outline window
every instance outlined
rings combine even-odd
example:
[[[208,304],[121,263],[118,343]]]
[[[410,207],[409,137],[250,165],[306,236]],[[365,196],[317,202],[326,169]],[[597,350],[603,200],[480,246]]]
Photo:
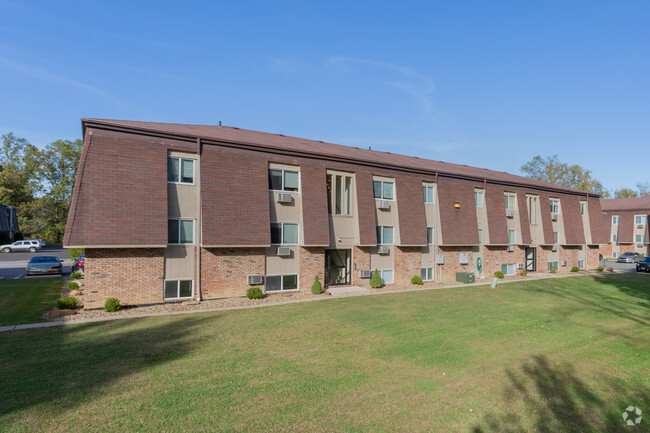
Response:
[[[377,226],[377,236],[378,244],[391,245],[393,244],[393,226]]]
[[[174,157],[167,157],[168,178],[168,182],[173,183],[194,184],[194,159]]]
[[[580,207],[581,215],[584,216],[586,212],[586,202],[581,201],[580,203]]]
[[[423,281],[429,281],[433,280],[433,268],[431,267],[427,268],[421,268],[421,273],[420,275]]]
[[[298,276],[295,274],[287,274],[285,275],[267,275],[265,278],[265,291],[268,292],[296,290],[298,290]]]
[[[182,219],[168,219],[168,244],[192,244],[194,235],[194,220]]]
[[[476,207],[480,208],[484,206],[484,191],[482,190],[474,190],[475,204]]]
[[[427,244],[434,244],[434,228],[432,227],[427,227]]]
[[[645,215],[636,215],[635,218],[635,224],[646,224],[647,222],[647,216]]]
[[[584,267],[584,260],[578,260],[578,268],[580,269],[584,269],[585,265]]]
[[[380,270],[378,271],[381,278],[382,284],[390,284],[394,282],[393,277],[393,271],[392,269],[390,270]]]
[[[555,214],[559,213],[559,200],[555,199],[550,199],[550,211]]]
[[[271,223],[271,244],[298,244],[298,223],[279,223]]]
[[[516,196],[517,195],[508,193],[504,195],[505,199],[505,206],[506,210],[516,210]]]
[[[394,183],[386,181],[373,181],[373,190],[374,198],[377,199],[389,200],[393,200],[394,196]]]
[[[528,211],[528,216],[530,224],[536,224],[537,211],[538,197],[529,196],[527,197]]]
[[[645,243],[646,241],[646,236],[644,235],[636,235],[635,237],[635,241],[638,243]]]
[[[297,192],[299,187],[299,172],[281,169],[269,169],[269,189],[271,190],[286,191]]]
[[[555,231],[553,233],[553,242],[554,244],[558,244],[559,242],[559,232]]]
[[[174,299],[191,298],[193,295],[193,280],[168,280],[164,282],[164,299]]]
[[[501,271],[506,275],[514,275],[515,273],[515,264],[503,264],[501,267]]]
[[[613,217],[612,215],[612,224],[616,224],[615,225],[619,224],[619,217],[618,215],[614,215]]]
[[[508,230],[508,243],[511,244],[516,244],[516,230]]]
[[[479,243],[482,244],[483,242],[483,231],[482,229],[478,229],[478,233]]]
[[[334,215],[351,215],[351,184],[352,178],[351,176],[327,174],[328,211],[331,215],[334,208]]]
[[[548,262],[548,271],[550,272],[554,270],[556,271],[560,268],[558,268],[558,262],[556,261],[552,261],[554,262]]]
[[[613,258],[618,258],[619,254],[618,252],[613,252]]]
[[[612,242],[616,243],[617,241],[618,243],[618,236],[617,234],[613,234],[612,237]]]
[[[426,186],[426,185],[422,187],[423,191],[423,195],[424,203],[431,204],[435,203],[434,202],[434,186]]]

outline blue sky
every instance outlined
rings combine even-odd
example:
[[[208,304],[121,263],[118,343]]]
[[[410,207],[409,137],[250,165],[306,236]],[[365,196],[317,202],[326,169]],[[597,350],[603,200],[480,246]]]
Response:
[[[650,181],[647,156],[636,152],[650,144],[650,2],[556,1],[305,2],[293,1],[190,2],[76,1],[52,2],[0,0],[0,135],[11,131],[40,146],[60,138],[81,138],[80,117],[91,117],[165,122],[226,125],[388,151],[521,174],[518,168],[534,156],[559,154],[560,160],[590,169],[608,190]]]

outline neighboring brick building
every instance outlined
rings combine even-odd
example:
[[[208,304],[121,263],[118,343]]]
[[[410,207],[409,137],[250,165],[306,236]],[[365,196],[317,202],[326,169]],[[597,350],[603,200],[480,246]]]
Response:
[[[648,223],[648,217],[650,213],[650,197],[639,197],[601,200],[601,205],[605,218],[605,222],[607,229],[608,243],[602,246],[600,253],[605,257],[612,257],[616,258],[621,254],[627,252],[637,252],[643,254],[650,254],[650,235]]]
[[[370,271],[378,268],[386,284],[406,282],[418,272],[426,280],[454,280],[456,271],[490,275],[498,269],[510,275],[522,270],[568,272],[573,265],[585,269],[597,268],[598,246],[606,244],[608,235],[598,196],[501,172],[230,127],[83,119],[84,143],[64,241],[66,247],[86,247],[86,307],[101,307],[105,298],[115,296],[125,303],[142,304],[194,298],[207,299],[245,295],[246,288],[255,283],[268,292],[309,289],[317,274],[325,285],[350,284],[367,285]]]

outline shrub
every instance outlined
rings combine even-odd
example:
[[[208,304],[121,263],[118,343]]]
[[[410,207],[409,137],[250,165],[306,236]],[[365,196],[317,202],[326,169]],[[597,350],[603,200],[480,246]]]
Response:
[[[527,274],[527,270],[525,269],[523,269],[520,273],[521,276],[526,276]]]
[[[376,269],[370,281],[370,286],[373,288],[380,288],[382,284],[381,282],[381,278],[377,269]]]
[[[78,303],[78,299],[74,297],[68,296],[62,296],[57,302],[57,307],[60,309],[74,309],[77,307]]]
[[[75,271],[70,274],[71,278],[76,279],[83,279],[83,274],[79,271]]]
[[[246,295],[248,299],[261,299],[263,298],[263,294],[262,290],[258,287],[251,287],[247,289]]]
[[[501,271],[495,271],[494,274],[495,277],[502,279],[505,277],[504,273]]]
[[[422,285],[423,283],[423,282],[422,278],[418,275],[414,275],[411,279],[411,284],[416,285]]]
[[[597,268],[598,273],[599,272],[603,272],[604,271],[604,267],[600,266]]]
[[[70,258],[74,260],[78,258],[79,255],[84,254],[85,250],[82,248],[73,248],[68,250],[68,254]]]
[[[314,281],[313,285],[311,287],[311,292],[314,294],[319,294],[323,292],[321,283],[320,283],[318,275],[316,275]]]
[[[578,272],[580,270],[578,266],[574,266],[571,268],[571,272]]]
[[[67,283],[67,288],[71,290],[77,290],[79,289],[79,285],[77,282],[71,281]]]
[[[119,299],[115,298],[109,298],[105,301],[104,306],[104,310],[107,312],[116,312],[121,309],[121,305]]]
[[[557,267],[551,267],[550,272],[551,273],[556,273],[558,271]]]

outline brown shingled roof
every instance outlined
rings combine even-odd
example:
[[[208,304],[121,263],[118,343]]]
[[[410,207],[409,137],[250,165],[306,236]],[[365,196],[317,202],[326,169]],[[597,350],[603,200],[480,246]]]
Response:
[[[630,198],[607,199],[601,200],[601,207],[602,211],[616,211],[639,210],[645,210],[650,211],[650,196],[646,197]]]
[[[384,152],[376,151],[300,138],[223,126],[178,124],[100,119],[87,118],[82,120],[83,124],[103,125],[109,127],[136,129],[147,132],[164,133],[173,135],[219,141],[250,144],[262,147],[277,148],[320,155],[381,164],[389,164],[400,167],[474,178],[503,183],[510,183],[529,186],[542,189],[586,195],[584,191],[548,183],[512,174],[474,167]]]

